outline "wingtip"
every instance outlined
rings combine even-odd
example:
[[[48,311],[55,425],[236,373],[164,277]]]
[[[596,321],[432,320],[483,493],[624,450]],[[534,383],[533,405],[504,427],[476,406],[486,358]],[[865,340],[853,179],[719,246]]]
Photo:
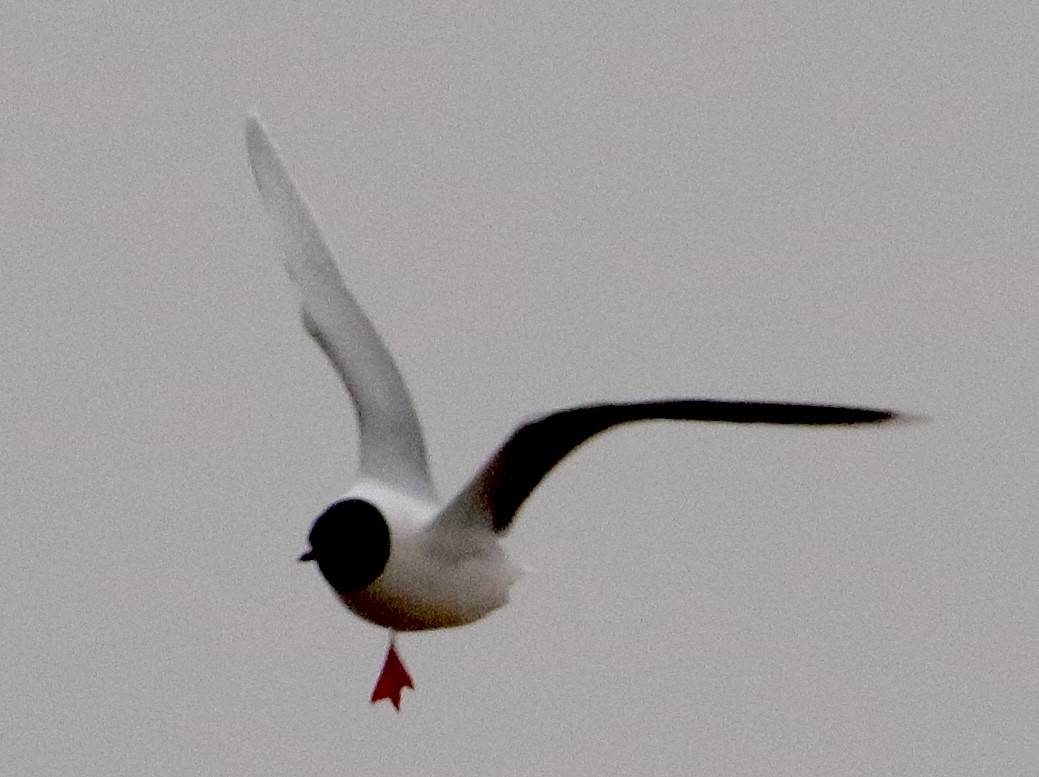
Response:
[[[266,128],[264,122],[260,114],[255,108],[247,112],[245,120],[246,134],[257,131],[262,131]]]
[[[893,425],[910,425],[930,422],[931,418],[925,415],[886,409],[863,409],[858,411],[856,416],[844,422],[848,426],[871,426],[876,424]]]
[[[244,123],[246,144],[250,158],[253,160],[260,151],[271,147],[271,142],[269,134],[263,121],[257,112],[251,110],[247,115]]]
[[[267,192],[272,189],[285,188],[293,190],[293,185],[284,169],[275,145],[262,119],[257,112],[252,111],[247,114],[244,125],[246,146],[248,161],[257,187],[267,202]],[[294,192],[293,197],[300,200],[300,195]]]
[[[885,419],[888,423],[900,425],[914,425],[931,423],[933,419],[931,417],[924,414],[900,412],[896,412],[892,411],[887,419]]]

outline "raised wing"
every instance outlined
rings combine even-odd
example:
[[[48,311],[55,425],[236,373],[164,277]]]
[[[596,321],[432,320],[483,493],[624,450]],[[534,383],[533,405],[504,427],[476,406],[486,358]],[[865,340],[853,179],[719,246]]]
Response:
[[[612,427],[632,422],[659,419],[663,420],[804,425],[849,425],[884,422],[898,415],[888,410],[822,405],[700,399],[682,399],[639,403],[591,405],[557,411],[521,425],[436,520],[434,527],[481,526],[500,533],[508,529],[518,509],[534,489],[555,465],[586,440]]]
[[[434,497],[420,425],[404,382],[390,355],[368,318],[346,287],[308,207],[283,166],[266,131],[257,117],[251,115],[246,121],[246,141],[250,163],[263,203],[272,219],[287,270],[302,296],[301,313],[306,329],[323,350],[343,380],[356,408],[360,434],[360,474],[403,488],[418,496]]]

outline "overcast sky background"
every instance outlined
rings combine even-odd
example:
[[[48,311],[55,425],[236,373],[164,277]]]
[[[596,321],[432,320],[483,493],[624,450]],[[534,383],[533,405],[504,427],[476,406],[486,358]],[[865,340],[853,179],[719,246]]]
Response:
[[[911,775],[1017,775],[1033,769],[1039,754],[1039,536],[1035,490],[1039,436],[1039,7],[1034,3],[736,3],[504,2],[338,3],[6,4],[0,29],[0,432],[0,657],[0,761],[9,775]],[[514,558],[534,568],[506,608],[472,627],[402,637],[399,648],[417,683],[400,712],[367,703],[387,646],[384,633],[345,612],[315,569],[296,564],[312,518],[346,489],[356,463],[355,423],[343,388],[303,329],[245,160],[243,118],[259,110],[335,250],[344,275],[398,359],[418,406],[441,493],[451,495],[523,416],[573,403],[687,395],[862,403],[928,414],[932,423],[848,431],[654,424],[612,432],[565,462],[525,506],[507,543]]]

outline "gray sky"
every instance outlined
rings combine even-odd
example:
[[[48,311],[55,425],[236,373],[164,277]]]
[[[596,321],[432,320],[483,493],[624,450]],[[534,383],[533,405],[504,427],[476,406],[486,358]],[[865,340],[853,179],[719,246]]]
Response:
[[[0,30],[0,271],[0,407],[3,537],[0,547],[0,758],[9,774],[56,775],[642,775],[1015,775],[1035,767],[1039,737],[1039,532],[1036,519],[1039,200],[1039,10],[1034,3],[743,3],[491,3],[179,3],[177,10],[84,2],[52,12],[35,3],[7,4]],[[829,401],[889,406],[931,415],[931,424],[863,430],[744,429],[658,424],[612,432],[565,462],[526,505],[507,544],[514,558],[534,568],[505,609],[473,627],[402,637],[400,650],[417,683],[400,713],[367,702],[385,651],[384,633],[345,612],[315,570],[295,564],[313,516],[346,488],[356,461],[354,421],[343,389],[302,328],[246,163],[241,123],[258,108],[317,214],[347,280],[398,358],[423,420],[440,491],[449,496],[522,416],[577,402],[685,395]]]

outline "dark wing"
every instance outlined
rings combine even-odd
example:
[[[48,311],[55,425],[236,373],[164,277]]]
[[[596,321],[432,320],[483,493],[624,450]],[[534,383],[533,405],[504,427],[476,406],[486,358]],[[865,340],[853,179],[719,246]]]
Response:
[[[586,440],[614,426],[638,421],[663,420],[822,426],[876,423],[893,419],[898,415],[892,411],[864,408],[770,402],[683,399],[623,404],[588,405],[554,412],[521,425],[436,520],[434,526],[483,526],[501,533],[508,528],[520,506],[555,465]]]

